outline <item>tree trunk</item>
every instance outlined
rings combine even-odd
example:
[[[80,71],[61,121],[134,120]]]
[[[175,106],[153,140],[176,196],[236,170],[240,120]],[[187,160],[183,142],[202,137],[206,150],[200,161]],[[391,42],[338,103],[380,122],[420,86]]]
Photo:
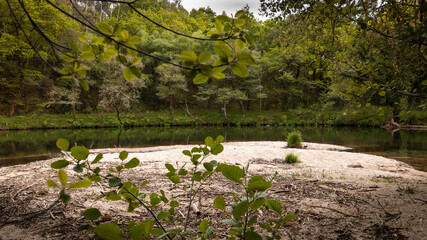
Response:
[[[187,113],[187,115],[193,118],[194,118],[192,114],[190,113],[187,102],[187,101],[186,97],[184,101],[185,101],[185,109]]]
[[[104,123],[103,110],[103,108],[101,108],[100,113],[100,120],[102,126]]]
[[[15,110],[16,103],[14,102],[13,102],[10,107],[10,111],[9,116],[10,118],[13,117]]]
[[[116,114],[117,118],[121,125],[122,122],[120,116],[120,109],[116,109]]]
[[[172,99],[171,99],[169,107],[170,115],[170,119],[173,120],[173,103]]]
[[[72,105],[72,109],[73,117],[74,121],[77,121],[76,112],[75,103],[70,104]]]
[[[237,101],[239,102],[239,105],[241,109],[242,113],[242,117],[245,119],[246,118],[245,114],[245,110],[243,104],[241,100]]]
[[[259,111],[262,112],[262,98],[259,98]]]
[[[227,119],[227,113],[226,109],[226,105],[225,103],[222,109],[224,113],[225,119],[226,121]]]

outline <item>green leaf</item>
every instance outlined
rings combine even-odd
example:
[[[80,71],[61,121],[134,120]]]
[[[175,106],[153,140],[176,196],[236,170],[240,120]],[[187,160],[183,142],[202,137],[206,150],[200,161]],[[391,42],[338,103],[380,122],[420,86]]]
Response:
[[[237,56],[238,61],[245,64],[252,65],[256,64],[256,61],[255,60],[250,53],[242,52],[241,54],[240,52]]]
[[[116,194],[109,194],[105,196],[106,200],[113,201],[117,201],[122,199],[120,195]]]
[[[220,21],[216,21],[218,22],[215,22],[215,27],[218,31],[219,33],[223,33],[224,31],[224,29],[222,23]]]
[[[128,38],[127,42],[133,44],[137,44],[141,42],[141,40],[142,42],[141,37],[134,35],[136,36],[132,36]]]
[[[238,220],[248,211],[249,207],[249,202],[247,201],[242,201],[236,205],[232,211],[232,214],[234,218]]]
[[[101,23],[96,24],[96,26],[99,30],[105,34],[109,35],[113,34],[113,28],[108,24],[104,22],[99,22]]]
[[[168,178],[175,184],[178,184],[180,181],[180,177],[176,175],[174,175]]]
[[[234,226],[238,224],[233,220],[229,219],[225,219],[221,221],[224,223],[224,224]]]
[[[208,230],[209,225],[209,221],[208,220],[204,220],[199,224],[199,228],[202,233],[206,232],[207,228]]]
[[[170,214],[169,212],[160,212],[156,214],[156,216],[158,220],[162,220],[167,218],[171,215]]]
[[[298,217],[298,216],[292,213],[288,213],[283,220],[286,222],[287,221],[289,221]]]
[[[67,151],[69,147],[69,143],[68,140],[64,139],[65,138],[61,138],[57,140],[56,145],[60,150]]]
[[[66,186],[68,179],[68,177],[65,171],[63,170],[58,170],[58,174],[57,172],[58,178],[62,186]]]
[[[248,227],[250,227],[254,225],[257,221],[258,219],[258,215],[255,215],[249,219],[248,223]]]
[[[82,59],[91,60],[95,58],[95,54],[91,51],[84,51],[86,52],[82,52],[80,55],[80,56]]]
[[[251,191],[264,191],[270,188],[271,186],[271,182],[267,182],[263,180],[257,180],[259,181],[255,181],[248,184],[248,190]]]
[[[236,19],[235,21],[235,25],[238,26],[243,26],[244,25],[246,21],[243,19]]]
[[[219,72],[217,73],[213,73],[212,76],[217,79],[224,79],[226,77],[225,74]]]
[[[222,135],[218,135],[216,139],[215,140],[216,143],[222,143],[224,141],[224,137]]]
[[[116,60],[117,62],[125,65],[127,64],[127,60],[125,56],[124,55],[120,55],[120,54],[116,56]]]
[[[212,137],[208,136],[209,137],[206,137],[204,141],[205,141],[205,145],[211,147],[214,143],[214,139]]]
[[[82,88],[86,91],[90,90],[89,89],[89,86],[86,80],[82,79],[79,79],[79,82]]]
[[[224,164],[220,164],[221,173],[228,179],[232,181],[237,183],[241,183],[241,179],[244,175],[244,170],[236,166]]]
[[[94,229],[94,230],[97,236],[98,236],[105,240],[119,240],[124,239],[123,236],[121,228],[115,223],[104,223],[99,225]]]
[[[86,36],[82,35],[80,35],[79,34],[78,39],[83,42],[88,42],[89,40]]]
[[[182,52],[181,53],[180,60],[187,61],[191,61],[193,62],[197,61],[197,55],[192,51],[184,51]]]
[[[71,201],[71,197],[70,195],[65,193],[64,190],[61,190],[59,196],[60,196],[60,200],[65,204],[69,203]]]
[[[245,238],[247,240],[263,240],[262,236],[257,233],[252,231],[248,231],[247,233],[246,231]]]
[[[133,158],[128,162],[125,164],[125,168],[129,169],[134,168],[138,166],[140,162],[140,160],[135,157]]]
[[[198,58],[198,62],[201,63],[205,63],[209,61],[211,59],[212,55],[210,53],[206,52],[202,52],[199,56]]]
[[[225,210],[226,203],[224,198],[220,196],[218,196],[214,199],[214,203],[213,203],[215,208],[221,210],[225,211],[223,210]]]
[[[249,35],[245,35],[246,42],[250,45],[254,45],[255,43],[254,39]]]
[[[241,50],[242,50],[246,47],[246,43],[244,42],[240,39],[238,39],[237,42],[237,47]]]
[[[240,77],[245,78],[248,76],[249,71],[247,67],[243,64],[239,62],[233,63],[230,67],[233,73]]]
[[[216,53],[217,53],[220,58],[228,62],[229,57],[231,57],[231,51],[229,47],[224,43],[222,42],[218,42],[213,48],[215,52]]]
[[[77,59],[75,59],[73,54],[69,52],[62,54],[61,57],[64,61],[69,62],[73,62]]]
[[[89,152],[87,148],[82,146],[75,146],[71,148],[71,154],[75,159],[80,160],[84,160],[88,158]]]
[[[133,75],[134,74],[137,78],[141,78],[141,75],[142,77],[140,70],[135,66],[131,66],[129,67]]]
[[[279,214],[281,214],[283,210],[283,208],[280,202],[276,200],[272,199],[268,199],[270,200],[267,200],[266,205],[268,208],[278,213]]]
[[[266,201],[265,198],[258,198],[256,199],[250,203],[250,207],[252,210],[256,210],[263,206]]]
[[[244,14],[244,10],[240,10],[236,12],[235,17],[235,18],[239,18],[243,16]]]
[[[76,43],[72,42],[70,43],[69,44],[69,45],[74,53],[74,56],[77,56],[79,53],[80,52],[79,47]]]
[[[90,208],[82,212],[82,215],[88,220],[92,221],[98,219],[101,215],[100,211],[96,208]]]
[[[47,180],[47,182],[46,183],[48,187],[53,188],[59,188],[59,186],[52,180]]]
[[[213,155],[217,155],[223,151],[224,149],[223,145],[216,143],[211,147],[211,152]]]
[[[71,183],[69,187],[67,188],[69,189],[84,188],[88,187],[92,185],[92,181],[87,179],[83,179],[85,180],[81,180]]]
[[[384,91],[382,91],[380,92],[379,93],[380,96],[385,96],[386,94],[386,92]]]
[[[179,206],[179,203],[176,201],[171,201],[170,204],[170,206],[174,208]]]
[[[132,240],[136,240],[149,239],[151,228],[152,230],[153,225],[153,221],[151,220],[144,220],[139,224],[131,228],[129,233]]]
[[[98,162],[103,158],[103,154],[101,153],[99,154],[98,154],[92,162],[92,164],[96,164]]]
[[[124,78],[128,81],[133,81],[135,78],[136,77],[132,72],[130,68],[131,67],[126,67],[123,72],[123,74]]]
[[[77,165],[73,167],[73,170],[78,173],[82,173],[83,171],[83,167],[81,165]]]
[[[206,170],[211,171],[209,172],[213,171],[213,165],[210,163],[203,163],[203,167],[204,166]]]
[[[124,161],[128,156],[128,152],[126,151],[122,151],[121,153],[120,151],[119,158],[120,160]]]
[[[425,80],[421,83],[423,86],[427,86],[427,80]]]
[[[167,163],[166,162],[165,167],[171,172],[175,172],[176,170],[171,164]]]
[[[112,187],[116,187],[121,185],[121,179],[116,177],[113,177],[109,179],[109,186]]]
[[[183,150],[182,153],[187,156],[191,156],[191,152],[188,150]]]
[[[223,15],[219,15],[218,17],[217,15],[217,21],[224,22],[230,22],[231,20],[231,18],[227,16]]]
[[[209,77],[206,75],[202,73],[198,73],[193,80],[193,83],[196,84],[201,84],[206,82],[207,80],[208,82]]]
[[[64,160],[59,160],[54,162],[51,164],[51,168],[55,169],[59,169],[67,167],[70,163],[69,161],[62,159]]]

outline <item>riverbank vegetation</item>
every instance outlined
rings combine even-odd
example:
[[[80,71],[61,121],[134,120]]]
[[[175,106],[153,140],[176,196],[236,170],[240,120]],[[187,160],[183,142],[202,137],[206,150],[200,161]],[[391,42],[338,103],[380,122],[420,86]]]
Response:
[[[398,123],[422,125],[427,124],[426,103],[426,48],[424,12],[426,3],[402,4],[385,1],[379,5],[363,1],[350,5],[316,1],[305,4],[274,4],[282,1],[262,2],[263,12],[277,17],[264,21],[257,20],[247,6],[240,21],[252,37],[238,43],[238,48],[254,56],[256,61],[245,78],[235,75],[229,69],[203,84],[193,85],[193,74],[163,63],[157,59],[137,54],[140,60],[132,65],[141,72],[141,76],[130,82],[125,80],[120,64],[95,58],[91,54],[80,55],[80,63],[88,68],[80,78],[87,82],[89,90],[85,91],[76,85],[72,79],[61,77],[48,66],[61,69],[71,59],[51,47],[53,41],[64,46],[63,52],[72,42],[83,47],[88,38],[95,41],[93,31],[61,14],[45,1],[35,0],[23,1],[27,14],[16,0],[9,0],[0,2],[2,23],[0,41],[0,129],[111,127],[126,126],[222,125],[340,125],[381,126],[391,115]],[[58,4],[72,15],[97,24],[104,22],[112,26],[119,22],[133,40],[136,48],[176,64],[181,52],[190,50],[196,53],[215,54],[214,41],[200,41],[174,34],[149,22],[127,6],[101,1],[77,1]],[[211,36],[222,27],[214,25],[217,14],[208,7],[187,11],[176,1],[141,0],[132,6],[145,16],[169,28],[194,37]],[[29,15],[48,36],[42,39],[37,31],[32,31]],[[19,19],[21,26],[14,24],[14,14]],[[35,53],[33,47],[40,52]]]

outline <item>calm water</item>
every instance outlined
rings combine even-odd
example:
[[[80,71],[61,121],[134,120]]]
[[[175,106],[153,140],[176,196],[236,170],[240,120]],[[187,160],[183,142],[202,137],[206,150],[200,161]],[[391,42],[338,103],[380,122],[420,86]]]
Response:
[[[190,128],[178,127],[180,128],[143,128],[121,129],[94,129],[72,130],[42,130],[20,131],[0,131],[0,166],[5,166],[25,163],[45,159],[58,153],[55,143],[58,138],[66,138],[72,143],[90,148],[125,147],[136,147],[202,143],[206,136],[224,135],[226,141],[259,141],[263,140],[278,141],[284,141],[288,133],[296,128],[269,127],[257,128],[226,128],[212,127]],[[303,135],[303,140],[308,142],[325,143],[347,146],[353,148],[353,151],[374,154],[396,159],[410,164],[420,170],[427,171],[427,131],[399,131],[391,134],[382,129],[368,128],[339,128],[331,127],[323,128],[309,127],[305,128],[297,128]]]

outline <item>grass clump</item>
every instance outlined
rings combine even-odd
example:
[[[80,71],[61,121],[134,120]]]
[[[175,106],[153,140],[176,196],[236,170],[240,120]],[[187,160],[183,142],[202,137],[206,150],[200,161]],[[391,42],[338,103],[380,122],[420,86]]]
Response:
[[[299,131],[294,131],[290,133],[287,138],[287,143],[288,147],[293,148],[302,148],[302,142],[303,142],[301,134]]]
[[[295,163],[300,162],[298,156],[295,155],[291,153],[292,154],[287,154],[285,160],[286,163],[291,164]]]

